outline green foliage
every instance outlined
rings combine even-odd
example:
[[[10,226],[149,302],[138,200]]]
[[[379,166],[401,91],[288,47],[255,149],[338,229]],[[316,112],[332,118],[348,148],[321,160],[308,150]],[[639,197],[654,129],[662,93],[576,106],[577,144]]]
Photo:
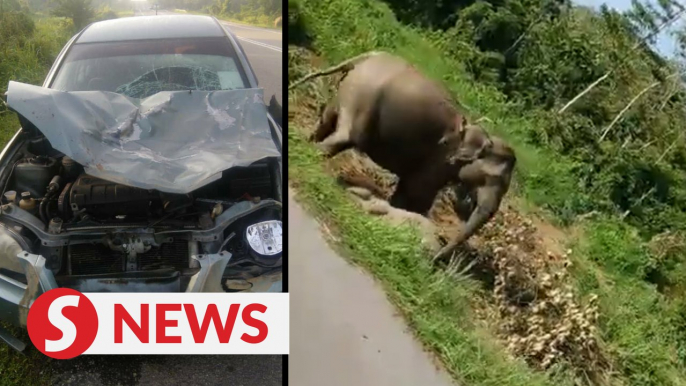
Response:
[[[214,3],[204,9],[211,14],[220,18],[231,19],[246,23],[272,27],[276,18],[281,15],[282,11],[281,1],[273,0],[214,0]]]
[[[6,12],[0,13],[0,95],[5,93],[9,80],[19,81],[34,84],[42,84],[44,78],[57,55],[70,36],[68,30],[63,27],[60,19],[53,18],[34,21],[31,16],[23,12]],[[35,384],[47,384],[48,373],[40,363],[45,357],[36,350],[28,350],[23,354],[19,354],[3,343],[0,347],[0,370],[2,374],[0,385]],[[19,123],[15,115],[7,110],[0,102],[0,147],[4,147],[11,136],[19,129]],[[18,336],[25,342],[29,341],[26,332],[3,324],[2,327],[8,329],[14,336]]]
[[[0,14],[0,42],[7,44],[12,43],[9,41],[23,41],[34,34],[35,28],[35,24],[32,18],[25,13],[17,11],[6,11]]]
[[[71,19],[75,29],[80,30],[88,24],[95,16],[95,11],[90,0],[55,0],[55,7],[52,11],[52,14],[59,17],[65,17]]]
[[[0,78],[0,94],[4,93],[10,80],[34,84],[42,84],[44,78],[57,55],[70,36],[69,31],[61,24],[62,20],[54,18],[35,21],[27,14],[16,12],[6,12],[0,15]],[[15,115],[6,110],[4,104],[0,103],[0,146],[4,146],[7,140],[15,133],[19,126]]]
[[[24,4],[16,0],[0,0],[0,14],[4,12],[26,12],[28,7]]]
[[[602,218],[588,224],[584,238],[573,247],[580,252],[575,254],[572,271],[577,287],[583,294],[594,293],[599,296],[601,337],[614,353],[616,366],[626,380],[628,385],[677,385],[686,384],[683,369],[684,361],[679,362],[675,354],[681,350],[686,354],[686,336],[683,332],[686,314],[683,300],[671,301],[648,283],[644,279],[666,262],[655,261],[656,255],[651,253],[641,243],[635,229],[615,219]]]
[[[159,0],[155,3],[159,4],[159,8],[172,9],[179,9],[190,10],[195,11],[200,10],[214,3],[214,0]]]
[[[681,8],[671,3],[664,3],[663,14],[638,2],[628,16],[603,8],[599,14],[587,9],[551,3],[527,3],[512,0],[503,2],[478,1],[460,10],[457,23],[436,41],[452,56],[464,62],[474,80],[497,87],[509,100],[530,111],[536,109],[548,124],[529,133],[530,143],[547,146],[583,164],[574,173],[587,195],[599,197],[592,209],[627,214],[627,220],[641,228],[642,234],[648,237],[668,229],[686,229],[683,214],[686,210],[686,191],[682,187],[686,172],[683,164],[684,142],[680,125],[684,117],[680,102],[684,95],[683,86],[672,79],[679,69],[678,63],[669,63],[640,42],[640,36],[653,34]],[[609,77],[560,116],[556,111],[608,71]],[[619,113],[640,93],[640,98],[608,129]],[[599,141],[607,129],[607,135]]]
[[[96,12],[95,17],[94,16],[95,21],[101,21],[106,20],[115,19],[119,17],[116,11],[113,10],[113,9],[106,5],[101,8]]]
[[[273,27],[275,19],[282,15],[282,2],[279,0],[159,0],[160,7],[171,9],[179,9],[196,13],[206,13],[222,19],[233,20],[244,23],[269,27]]]
[[[0,370],[3,375],[0,379],[0,385],[5,386],[33,384],[36,385],[48,384],[50,381],[50,373],[44,366],[47,357],[37,350],[28,348],[24,353],[19,353],[5,343],[0,346]],[[12,335],[17,337],[27,343],[30,339],[26,330],[21,330],[8,324],[2,323],[1,327],[9,331]]]

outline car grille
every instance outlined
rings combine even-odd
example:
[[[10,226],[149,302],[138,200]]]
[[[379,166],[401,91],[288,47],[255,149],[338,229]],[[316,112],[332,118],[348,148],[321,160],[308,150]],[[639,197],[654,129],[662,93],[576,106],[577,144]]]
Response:
[[[123,253],[111,250],[102,244],[78,244],[69,246],[69,260],[71,275],[87,275],[121,273],[125,271],[126,258]],[[159,247],[153,247],[147,252],[138,255],[139,271],[167,268],[180,270],[188,267],[188,258],[189,254],[188,241],[175,238],[172,242],[163,244]]]

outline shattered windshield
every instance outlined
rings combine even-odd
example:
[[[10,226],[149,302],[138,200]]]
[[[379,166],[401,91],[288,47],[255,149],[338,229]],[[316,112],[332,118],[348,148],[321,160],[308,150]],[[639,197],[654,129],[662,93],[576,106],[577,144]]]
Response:
[[[235,52],[226,38],[169,39],[137,41],[76,44],[70,48],[63,63],[57,73],[51,88],[63,91],[109,91],[135,98],[145,98],[162,91],[178,91],[191,90],[210,91],[243,89],[248,87],[246,76],[241,69]]]

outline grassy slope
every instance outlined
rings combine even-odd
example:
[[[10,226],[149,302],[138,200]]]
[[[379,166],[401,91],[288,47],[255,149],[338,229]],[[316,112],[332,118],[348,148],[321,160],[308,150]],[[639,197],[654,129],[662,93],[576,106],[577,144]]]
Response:
[[[324,170],[318,153],[295,128],[289,127],[289,160],[288,176],[289,182],[298,192],[297,198],[309,208],[324,217],[325,221],[333,226],[337,234],[343,236],[337,245],[345,256],[349,256],[353,262],[364,267],[380,280],[388,292],[390,299],[401,311],[424,345],[436,353],[450,373],[466,385],[547,385],[547,381],[543,376],[533,373],[522,362],[511,362],[501,354],[502,349],[491,343],[493,339],[489,332],[473,322],[470,310],[470,296],[477,288],[470,282],[456,283],[444,274],[433,270],[427,259],[427,253],[420,245],[420,237],[415,229],[409,227],[391,228],[381,220],[368,215],[351,202],[335,182]]]
[[[13,42],[4,42],[0,47],[0,92],[5,93],[8,80],[12,80],[34,84],[41,84],[52,62],[70,36],[61,26],[61,18],[45,18],[36,21],[36,32],[21,46]],[[0,343],[0,385],[37,384],[47,384],[47,372],[43,372],[40,364],[45,357],[36,350],[29,350],[23,355],[17,353],[6,345]],[[0,147],[4,147],[8,140],[15,134],[19,127],[19,123],[14,113],[0,113]],[[26,343],[29,338],[25,333],[11,328],[12,333],[19,334]]]
[[[322,168],[320,160],[311,145],[289,127],[289,178],[309,206],[334,225],[342,237],[344,247],[357,263],[364,265],[385,284],[393,301],[401,308],[423,342],[436,350],[450,371],[468,385],[505,384],[543,384],[549,382],[519,364],[507,361],[499,349],[493,346],[483,330],[471,326],[468,309],[469,285],[443,283],[432,287],[437,278],[423,262],[425,254],[417,248],[417,238],[378,223],[352,206]],[[551,222],[565,217],[564,204],[570,200],[589,200],[577,192],[570,170],[572,163],[547,150],[530,146],[525,139],[530,129],[543,123],[530,116],[514,115],[498,92],[471,82],[458,61],[442,56],[422,32],[400,25],[384,5],[376,1],[331,0],[327,1],[301,0],[297,2],[318,53],[332,64],[370,49],[384,49],[401,55],[416,64],[429,76],[443,80],[475,116],[488,116],[494,123],[487,128],[510,141],[517,150],[519,162],[515,187],[511,193],[524,199],[527,208],[559,207]],[[677,317],[676,306],[668,303],[654,288],[643,281],[640,269],[650,258],[633,230],[615,219],[599,218],[579,224],[587,237],[575,241],[573,274],[577,290],[583,295],[593,292],[599,295],[601,315],[600,324],[601,337],[615,358],[616,378],[633,385],[686,384],[682,367],[677,360],[678,346],[674,339],[677,325],[668,323]]]

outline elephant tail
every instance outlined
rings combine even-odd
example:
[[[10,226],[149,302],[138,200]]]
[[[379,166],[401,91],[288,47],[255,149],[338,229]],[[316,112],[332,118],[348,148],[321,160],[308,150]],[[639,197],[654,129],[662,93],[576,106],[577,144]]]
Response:
[[[315,78],[340,72],[350,72],[355,66],[355,65],[369,58],[370,57],[386,53],[382,51],[369,51],[344,61],[336,65],[320,71],[313,72],[303,77],[289,85],[288,88],[291,89],[296,87],[310,80]]]

